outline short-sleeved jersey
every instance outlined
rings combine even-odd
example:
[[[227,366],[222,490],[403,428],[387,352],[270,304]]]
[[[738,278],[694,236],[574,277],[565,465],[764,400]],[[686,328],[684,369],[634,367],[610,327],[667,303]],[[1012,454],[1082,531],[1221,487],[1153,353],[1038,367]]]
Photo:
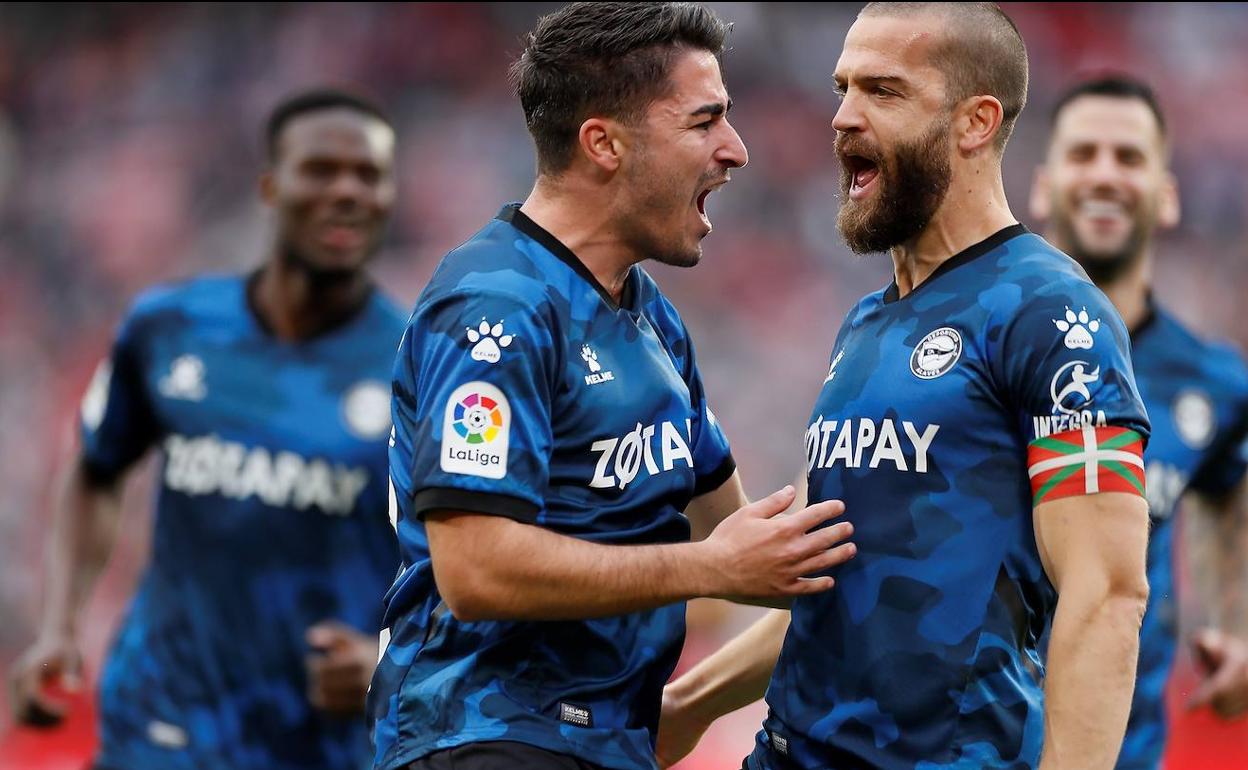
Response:
[[[805,437],[810,500],[842,499],[855,528],[856,558],[837,569],[834,590],[794,601],[789,631],[766,697],[771,709],[749,763],[751,768],[873,768],[889,770],[1035,768],[1042,743],[1041,665],[1035,642],[1050,621],[1057,596],[1042,567],[1034,536],[1027,447],[1038,439],[1086,427],[1119,426],[1147,437],[1148,422],[1132,376],[1127,332],[1114,308],[1074,262],[1017,224],[952,257],[911,293],[899,299],[895,284],[860,301],[844,321]]]
[[[1128,729],[1117,767],[1121,770],[1154,770],[1160,765],[1166,738],[1164,691],[1175,652],[1177,615],[1173,568],[1174,515],[1181,495],[1189,489],[1216,499],[1230,492],[1245,475],[1245,460],[1240,451],[1248,429],[1248,370],[1234,350],[1200,341],[1163,310],[1154,307],[1148,318],[1132,332],[1133,361],[1139,387],[1152,422],[1152,435],[1146,454],[1148,496],[1152,521],[1148,555],[1149,605],[1142,625],[1136,687]]]
[[[434,509],[502,516],[605,545],[688,541],[689,526],[683,510],[693,497],[719,487],[735,470],[727,444],[706,403],[688,335],[675,310],[640,266],[631,268],[619,306],[573,253],[511,204],[492,222],[445,258],[416,305],[395,364],[391,472],[403,570],[387,598],[386,624],[391,635],[369,693],[378,768],[390,770],[439,749],[479,741],[502,740],[525,743],[621,770],[655,767],[654,744],[662,687],[674,669],[684,638],[684,603],[615,617],[563,622],[460,622],[449,612],[434,581],[423,516]]]
[[[205,278],[149,291],[136,301],[84,399],[81,417],[85,469],[100,480],[116,478],[153,444],[162,451],[151,556],[100,678],[100,767],[132,770],[360,769],[370,757],[365,720],[324,715],[311,707],[306,692],[307,628],[332,618],[370,635],[379,632],[384,594],[398,568],[397,541],[387,519],[387,438],[390,430],[389,376],[404,317],[376,292],[356,315],[331,331],[300,344],[279,341],[262,327],[248,304],[245,276]]]

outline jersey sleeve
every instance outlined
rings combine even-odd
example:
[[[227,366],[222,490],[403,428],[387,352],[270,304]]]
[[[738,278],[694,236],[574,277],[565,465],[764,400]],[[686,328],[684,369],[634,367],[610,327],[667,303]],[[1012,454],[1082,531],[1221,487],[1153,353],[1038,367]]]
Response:
[[[1223,404],[1214,406],[1215,414],[1219,415],[1219,426],[1202,460],[1189,481],[1189,488],[1215,498],[1228,494],[1243,480],[1248,471],[1248,370],[1234,353],[1226,350],[1222,375],[1218,378],[1232,387],[1231,392],[1223,396]]]
[[[507,295],[476,293],[446,297],[417,309],[404,336],[397,363],[393,411],[397,452],[391,455],[406,466],[412,514],[422,518],[429,510],[444,509],[496,515],[534,523],[543,509],[553,442],[551,406],[557,350],[543,309]]]
[[[998,358],[1004,368],[1005,402],[1015,411],[1028,448],[1027,465],[1035,504],[1062,497],[1112,491],[1144,495],[1144,465],[1142,456],[1151,428],[1136,384],[1131,363],[1129,336],[1119,314],[1102,292],[1089,283],[1071,280],[1049,285],[1024,301],[1003,334],[1002,354]]]
[[[80,407],[79,424],[84,467],[91,478],[98,481],[112,481],[126,471],[158,437],[159,432],[150,397],[143,375],[143,354],[142,343],[144,324],[140,315],[133,309],[120,326],[109,355],[98,366]]]

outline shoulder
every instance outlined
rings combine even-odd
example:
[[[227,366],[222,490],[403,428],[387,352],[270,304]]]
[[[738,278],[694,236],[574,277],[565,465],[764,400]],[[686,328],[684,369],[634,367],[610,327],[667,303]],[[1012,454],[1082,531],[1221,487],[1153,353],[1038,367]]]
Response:
[[[525,302],[543,301],[550,291],[552,274],[558,270],[557,261],[543,247],[507,222],[494,218],[469,239],[445,254],[422,296],[422,301],[452,294],[487,293],[510,296]]]
[[[241,305],[246,278],[241,275],[204,275],[173,282],[154,285],[139,293],[132,302],[123,321],[123,329],[131,331],[147,330],[160,325],[178,326],[187,325],[204,316],[218,317]]]
[[[408,320],[408,315],[393,298],[383,292],[380,288],[375,288],[371,301],[371,309],[376,325],[386,330],[396,330],[396,337],[405,327]]]
[[[1168,369],[1194,379],[1198,379],[1232,396],[1248,397],[1248,366],[1241,352],[1229,342],[1202,337],[1191,330],[1169,312],[1161,308],[1156,308],[1152,328],[1146,330],[1139,346],[1148,345],[1149,359],[1164,358]]]

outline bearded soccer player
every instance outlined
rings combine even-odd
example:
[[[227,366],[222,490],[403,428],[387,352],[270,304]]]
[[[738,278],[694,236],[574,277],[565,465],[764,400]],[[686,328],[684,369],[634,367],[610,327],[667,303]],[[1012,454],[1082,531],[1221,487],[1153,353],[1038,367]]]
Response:
[[[777,518],[795,497],[791,488],[749,505],[723,433],[708,407],[690,338],[676,310],[638,263],[647,259],[689,268],[701,260],[701,241],[711,230],[705,201],[748,156],[727,115],[731,104],[718,67],[728,26],[703,6],[662,3],[576,3],[540,19],[512,73],[538,154],[538,179],[524,204],[505,206],[493,221],[444,259],[416,306],[396,362],[391,472],[404,568],[387,600],[388,643],[370,691],[379,769],[460,770],[603,767],[630,770],[652,769],[661,692],[678,659],[684,634],[684,600],[700,595],[770,599],[827,590],[830,577],[802,578],[852,556],[845,523],[809,531],[844,509],[835,501]]]
[[[671,762],[710,717],[757,695],[773,656],[780,650],[766,695],[770,713],[744,766],[753,769],[1112,768],[1126,725],[1147,588],[1144,570],[1148,523],[1142,455],[1149,425],[1132,376],[1126,328],[1111,304],[1071,259],[1019,225],[1007,206],[1001,176],[1002,151],[1027,97],[1027,56],[1017,28],[994,4],[868,4],[849,31],[834,76],[842,102],[833,122],[844,173],[839,228],[854,252],[890,252],[895,281],[851,308],[834,344],[829,370],[805,436],[810,500],[842,499],[854,526],[858,557],[835,570],[836,591],[795,599],[782,646],[783,615],[774,615],[669,687],[661,755]],[[1036,641],[1053,624],[1047,677]]]
[[[1241,452],[1248,426],[1248,369],[1232,350],[1199,340],[1155,301],[1152,292],[1153,240],[1155,229],[1176,225],[1180,211],[1176,184],[1168,169],[1169,139],[1163,114],[1151,88],[1136,79],[1114,75],[1081,82],[1062,95],[1054,111],[1047,158],[1035,181],[1031,205],[1033,215],[1047,222],[1049,239],[1076,259],[1113,301],[1131,332],[1134,365],[1140,389],[1154,426],[1145,458],[1152,525],[1148,555],[1149,605],[1142,629],[1136,687],[1126,738],[1117,765],[1120,770],[1151,770],[1160,764],[1166,740],[1165,685],[1175,653],[1177,616],[1172,557],[1175,521],[1181,495],[1187,493],[1183,516],[1199,518],[1185,529],[1189,559],[1203,603],[1221,623],[1241,632],[1248,617],[1244,607],[1245,460]],[[1207,682],[1194,701],[1210,703],[1227,717],[1248,707],[1248,681],[1237,642],[1211,627],[1196,634],[1197,651],[1211,663]],[[1072,326],[1083,321],[1078,314],[1062,320]]]
[[[387,514],[388,379],[404,318],[373,286],[364,267],[379,246],[394,198],[394,131],[376,106],[349,93],[319,90],[298,94],[275,108],[267,125],[268,167],[261,177],[261,196],[277,217],[266,263],[250,275],[208,276],[149,290],[134,302],[82,405],[80,453],[66,474],[50,541],[46,606],[38,640],[13,668],[14,708],[25,722],[52,723],[62,716],[41,685],[79,668],[79,617],[115,542],[122,487],[128,471],[154,445],[163,452],[151,557],[99,680],[99,770],[352,770],[364,766],[369,756],[363,701],[376,657],[382,597],[397,568],[396,542]]]

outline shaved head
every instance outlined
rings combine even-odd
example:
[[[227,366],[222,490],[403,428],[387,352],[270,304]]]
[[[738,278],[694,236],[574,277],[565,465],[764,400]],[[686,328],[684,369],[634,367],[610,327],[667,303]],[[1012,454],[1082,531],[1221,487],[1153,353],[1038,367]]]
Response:
[[[1002,124],[995,141],[997,152],[1002,151],[1026,102],[1028,83],[1028,60],[1024,43],[1016,26],[995,3],[956,3],[875,2],[866,4],[859,17],[908,17],[929,16],[943,23],[940,33],[943,37],[932,49],[933,65],[944,75],[947,101],[952,104],[972,96],[988,95],[998,99],[1003,109]]]

